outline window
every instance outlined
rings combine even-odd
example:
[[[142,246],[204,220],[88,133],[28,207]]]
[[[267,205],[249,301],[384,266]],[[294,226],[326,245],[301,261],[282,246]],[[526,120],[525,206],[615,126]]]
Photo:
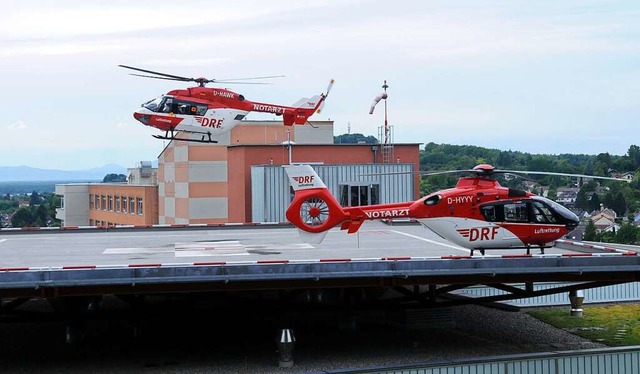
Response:
[[[140,215],[144,214],[143,213],[143,200],[142,198],[138,198],[137,200],[138,212],[136,212]]]
[[[99,195],[95,195],[95,209],[100,209],[100,197]]]
[[[150,110],[166,113],[171,113],[185,115],[195,115],[202,116],[206,114],[208,107],[206,104],[197,103],[188,101],[181,100],[177,100],[171,97],[167,97],[162,103],[162,105]],[[149,105],[153,105],[156,102],[152,101]]]
[[[108,209],[109,211],[113,211],[113,196],[108,196]]]
[[[115,210],[116,212],[120,212],[120,196],[116,196],[115,199]]]
[[[485,219],[489,222],[497,222],[496,206],[492,205],[490,206],[485,206],[481,208],[481,212]]]
[[[125,213],[127,212],[128,198],[126,197],[121,197],[122,203],[122,212]]]
[[[131,214],[135,214],[135,202],[133,197],[130,197],[129,200],[129,211]]]
[[[106,197],[105,195],[101,195],[102,205],[101,203],[101,208],[102,210],[106,210],[107,206],[106,201]]]
[[[546,205],[538,201],[533,201],[531,205],[532,208],[533,222],[540,223],[556,223],[557,221],[553,214]]]
[[[505,221],[510,222],[528,222],[527,204],[523,202],[518,202],[514,203],[504,204],[504,213]]]
[[[94,196],[95,195],[91,194],[89,196],[89,209],[92,210],[94,209]]]

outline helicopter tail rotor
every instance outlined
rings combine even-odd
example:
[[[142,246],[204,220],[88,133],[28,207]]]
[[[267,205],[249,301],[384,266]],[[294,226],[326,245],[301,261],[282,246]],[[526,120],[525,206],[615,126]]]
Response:
[[[295,197],[286,212],[287,219],[297,227],[307,233],[317,234],[322,233],[347,220],[348,216],[320,178],[310,165],[302,164],[284,166],[291,185],[295,192]]]
[[[316,95],[310,98],[303,98],[294,103],[291,108],[287,108],[282,115],[283,115],[283,122],[285,126],[300,125],[307,123],[309,117],[316,113],[320,113],[323,107],[327,97],[335,81],[332,79],[325,94]]]
[[[332,88],[335,81],[334,79],[331,79],[329,84],[328,85],[326,92],[323,96],[322,102],[316,110],[316,113],[320,114],[324,107],[326,99],[330,92]]]

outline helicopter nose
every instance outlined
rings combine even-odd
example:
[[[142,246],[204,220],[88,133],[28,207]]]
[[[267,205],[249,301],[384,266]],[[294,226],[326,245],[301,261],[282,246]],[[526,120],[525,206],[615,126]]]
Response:
[[[576,216],[578,215],[573,214],[573,216],[567,218],[566,225],[567,229],[570,231],[576,228],[579,224],[579,218]]]
[[[133,113],[134,118],[145,125],[148,125],[151,116],[147,114],[136,112]]]

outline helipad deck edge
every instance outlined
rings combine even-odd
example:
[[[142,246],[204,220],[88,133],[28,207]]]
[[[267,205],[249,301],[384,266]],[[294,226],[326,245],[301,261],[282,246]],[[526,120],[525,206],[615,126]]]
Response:
[[[640,280],[640,256],[612,256],[602,257],[514,258],[507,261],[503,259],[471,258],[444,260],[402,260],[349,262],[283,263],[232,265],[217,264],[197,266],[147,266],[120,268],[96,268],[8,270],[0,271],[0,297],[44,297],[60,295],[93,295],[115,293],[150,293],[237,290],[266,290],[333,287],[381,287],[399,285],[434,284],[465,284],[564,281],[598,281],[627,282]]]

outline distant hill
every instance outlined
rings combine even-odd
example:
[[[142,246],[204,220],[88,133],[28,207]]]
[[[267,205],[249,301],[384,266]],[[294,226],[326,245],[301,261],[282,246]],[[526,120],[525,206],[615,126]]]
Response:
[[[25,166],[8,167],[0,166],[0,182],[13,181],[84,181],[97,180],[102,181],[105,175],[112,173],[115,174],[127,174],[127,169],[119,165],[113,164],[109,164],[104,166],[96,168],[81,170],[68,170],[42,169]]]

